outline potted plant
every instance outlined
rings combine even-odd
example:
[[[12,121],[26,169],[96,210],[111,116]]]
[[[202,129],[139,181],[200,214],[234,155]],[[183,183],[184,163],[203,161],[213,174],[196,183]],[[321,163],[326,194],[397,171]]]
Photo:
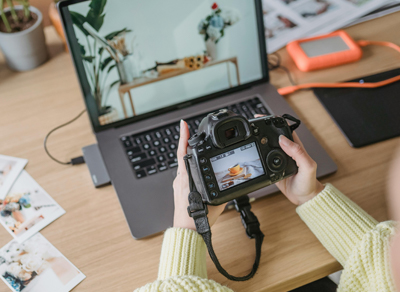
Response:
[[[212,13],[207,16],[206,18],[201,20],[198,27],[199,34],[204,35],[204,39],[208,55],[214,60],[218,60],[229,57],[229,42],[228,35],[225,30],[236,23],[240,20],[240,14],[237,10],[232,8],[223,10],[219,7],[217,3],[213,3],[212,8]]]
[[[107,0],[93,0],[89,2],[89,10],[86,15],[73,11],[70,12],[73,23],[83,34],[85,42],[79,41],[81,54],[87,74],[93,97],[97,106],[100,124],[106,124],[118,120],[119,116],[117,110],[106,103],[112,89],[117,85],[125,83],[125,79],[132,78],[132,72],[126,72],[123,61],[129,54],[126,48],[124,38],[125,34],[132,31],[126,28],[109,33],[105,36],[100,36],[99,31],[103,24],[105,15],[104,10]],[[110,83],[107,81],[111,71],[117,70],[120,78]],[[130,73],[128,77],[127,73]]]
[[[22,5],[14,6],[13,0],[0,0],[0,45],[8,65],[12,70],[21,71],[30,70],[44,63],[48,58],[48,53],[46,45],[42,22],[43,18],[41,12],[37,9],[29,5],[28,0],[17,0]],[[4,7],[7,3],[7,8]]]
[[[65,50],[68,51],[68,47],[67,45],[65,36],[64,31],[62,25],[61,18],[58,12],[56,5],[60,0],[54,0],[54,1],[50,3],[49,12],[49,17],[58,35],[59,35],[63,42],[65,47]]]

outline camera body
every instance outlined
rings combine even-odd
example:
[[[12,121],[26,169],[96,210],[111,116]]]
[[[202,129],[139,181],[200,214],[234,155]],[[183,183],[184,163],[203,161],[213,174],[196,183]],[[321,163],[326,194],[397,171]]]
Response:
[[[289,115],[277,116],[267,116],[250,120],[225,109],[210,114],[203,119],[199,126],[197,133],[190,138],[186,159],[194,183],[204,202],[210,205],[220,205],[282,180],[297,173],[297,166],[294,160],[285,153],[279,146],[279,136],[283,135],[293,141],[292,131],[300,125],[300,121]],[[287,119],[296,123],[289,126]]]

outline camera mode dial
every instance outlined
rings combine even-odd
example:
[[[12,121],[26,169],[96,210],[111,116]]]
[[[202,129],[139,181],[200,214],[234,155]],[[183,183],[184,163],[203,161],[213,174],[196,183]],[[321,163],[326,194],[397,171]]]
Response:
[[[188,141],[189,146],[193,147],[202,141],[204,141],[205,137],[205,133],[203,131],[202,133],[198,133],[193,135]]]

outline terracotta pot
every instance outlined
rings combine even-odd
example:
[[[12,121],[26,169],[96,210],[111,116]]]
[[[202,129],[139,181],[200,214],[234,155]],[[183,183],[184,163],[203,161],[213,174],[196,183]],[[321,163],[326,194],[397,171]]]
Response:
[[[62,25],[61,19],[58,11],[54,2],[53,1],[50,5],[49,10],[49,16],[51,21],[53,25],[56,30],[57,34],[59,35],[63,42],[65,47],[65,50],[68,51],[68,47],[67,45],[65,36],[64,31]]]

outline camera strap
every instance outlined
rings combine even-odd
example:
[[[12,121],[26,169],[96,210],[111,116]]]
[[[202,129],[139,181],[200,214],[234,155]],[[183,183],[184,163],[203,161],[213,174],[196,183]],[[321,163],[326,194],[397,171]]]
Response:
[[[186,155],[184,159],[189,179],[189,184],[190,192],[188,197],[189,201],[188,211],[190,218],[191,216],[194,220],[197,232],[201,235],[207,247],[210,256],[216,267],[220,273],[230,280],[235,281],[245,281],[251,279],[255,274],[259,266],[261,255],[261,249],[264,236],[260,229],[260,224],[257,218],[251,210],[251,206],[247,195],[241,197],[233,201],[236,209],[240,214],[243,225],[249,238],[255,239],[256,254],[254,263],[251,272],[244,276],[239,277],[229,274],[221,265],[214,251],[212,244],[212,235],[208,219],[207,217],[208,211],[207,205],[204,203],[200,194],[197,190],[192,178],[188,159],[192,156]]]

